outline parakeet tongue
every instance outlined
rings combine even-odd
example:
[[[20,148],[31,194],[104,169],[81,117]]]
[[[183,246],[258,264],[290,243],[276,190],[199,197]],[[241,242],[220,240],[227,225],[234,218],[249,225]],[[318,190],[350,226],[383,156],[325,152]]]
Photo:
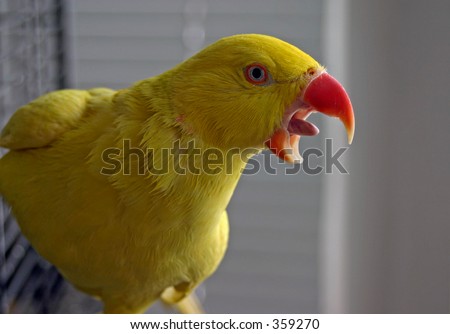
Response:
[[[289,123],[288,128],[289,133],[294,134],[306,136],[313,136],[318,134],[319,133],[319,129],[313,124],[305,120],[295,118],[295,114],[294,116]]]

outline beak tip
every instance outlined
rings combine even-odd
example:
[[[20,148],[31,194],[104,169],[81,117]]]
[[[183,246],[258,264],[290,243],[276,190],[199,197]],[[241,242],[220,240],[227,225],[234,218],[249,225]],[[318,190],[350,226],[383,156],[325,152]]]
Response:
[[[347,128],[347,130],[348,144],[350,145],[352,144],[354,137],[354,133],[355,129],[354,127],[354,123],[352,123],[352,125]]]
[[[348,137],[348,144],[351,145],[353,140],[353,133],[350,134],[349,132]]]
[[[347,113],[347,119],[345,119],[343,120],[347,130],[347,134],[349,146],[352,143],[354,137],[355,127],[355,123],[354,118],[353,109],[350,104],[350,112]]]

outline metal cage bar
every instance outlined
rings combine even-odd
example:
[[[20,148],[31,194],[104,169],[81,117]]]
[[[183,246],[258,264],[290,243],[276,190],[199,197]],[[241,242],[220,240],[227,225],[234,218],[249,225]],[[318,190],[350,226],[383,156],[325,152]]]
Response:
[[[68,86],[69,74],[67,31],[67,9],[65,0],[0,0],[0,126],[3,127],[13,112],[20,106],[47,92]],[[61,312],[60,302],[71,289],[53,266],[39,256],[21,233],[6,203],[0,201],[0,313],[50,313]],[[72,309],[65,312],[77,312]]]

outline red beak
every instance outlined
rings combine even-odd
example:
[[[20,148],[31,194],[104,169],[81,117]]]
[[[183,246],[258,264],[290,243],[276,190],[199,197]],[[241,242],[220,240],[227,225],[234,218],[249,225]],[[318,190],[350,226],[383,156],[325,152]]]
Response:
[[[350,99],[342,85],[333,77],[325,72],[320,75],[311,81],[305,90],[303,96],[303,100],[317,111],[326,114],[326,115],[340,119],[346,128],[349,145],[352,142],[354,134],[354,129],[355,125],[353,109]]]

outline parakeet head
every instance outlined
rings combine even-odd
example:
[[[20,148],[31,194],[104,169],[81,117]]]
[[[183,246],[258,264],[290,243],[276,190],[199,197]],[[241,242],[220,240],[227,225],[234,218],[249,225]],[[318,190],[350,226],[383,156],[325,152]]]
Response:
[[[260,148],[266,145],[276,154],[285,161],[292,162],[302,160],[297,147],[301,135],[315,135],[319,130],[305,119],[313,112],[317,111],[340,119],[346,127],[349,142],[352,141],[354,130],[354,117],[351,103],[344,89],[317,61],[297,48],[279,39],[264,35],[246,34],[223,38],[198,53],[178,66],[174,71],[172,86],[175,93],[173,97],[174,107],[185,127],[209,145],[223,149],[256,147]]]

